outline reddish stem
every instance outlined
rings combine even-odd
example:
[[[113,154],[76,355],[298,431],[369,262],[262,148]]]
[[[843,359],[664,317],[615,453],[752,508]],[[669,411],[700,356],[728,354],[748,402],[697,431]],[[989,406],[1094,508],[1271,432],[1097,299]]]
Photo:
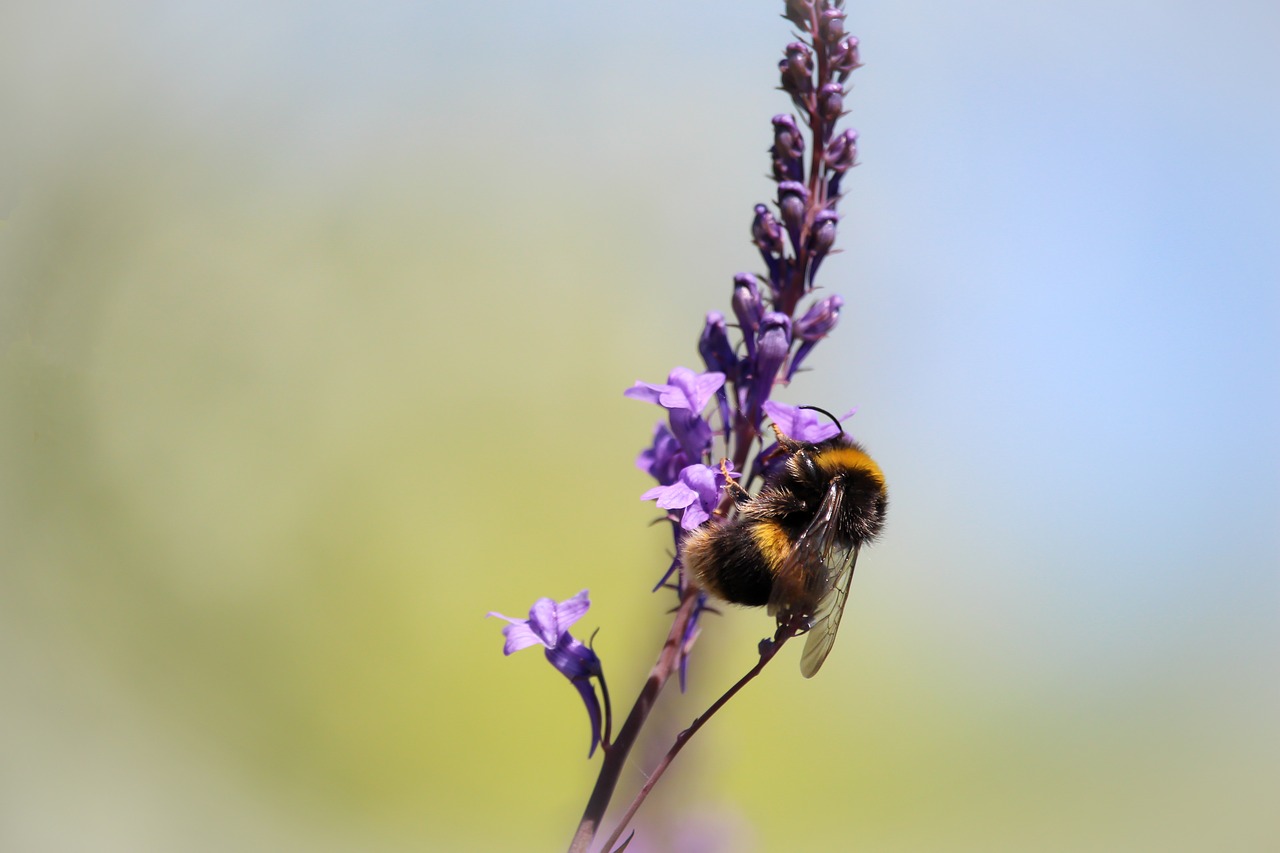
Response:
[[[578,828],[569,848],[569,853],[586,853],[599,828],[629,754],[662,688],[673,673],[677,671],[682,654],[686,653],[685,644],[686,629],[696,607],[700,591],[694,584],[687,584],[674,620],[658,659],[626,720],[618,733],[617,739],[603,747],[604,754],[600,772]]]
[[[611,851],[650,792],[656,785],[674,759],[687,743],[708,720],[749,682],[754,679],[777,653],[785,642],[796,634],[803,626],[803,621],[793,621],[779,626],[773,641],[763,640],[760,647],[760,658],[755,665],[687,728],[678,734],[673,745],[656,767],[631,803],[602,849],[606,851]]]

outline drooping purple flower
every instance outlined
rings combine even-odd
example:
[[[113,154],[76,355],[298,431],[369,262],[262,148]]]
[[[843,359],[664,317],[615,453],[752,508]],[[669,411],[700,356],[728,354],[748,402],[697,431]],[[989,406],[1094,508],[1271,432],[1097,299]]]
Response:
[[[500,618],[510,623],[502,629],[506,640],[503,651],[505,656],[534,645],[542,645],[547,659],[557,670],[567,677],[578,691],[583,700],[590,718],[592,734],[589,758],[601,741],[602,715],[601,706],[591,679],[603,679],[602,663],[592,649],[569,634],[569,628],[587,612],[590,606],[588,590],[584,590],[559,604],[551,598],[539,598],[530,610],[528,619],[516,619],[491,611],[488,616]]]
[[[719,503],[722,490],[728,482],[721,471],[703,464],[695,464],[686,467],[681,471],[676,482],[669,485],[651,488],[641,495],[641,500],[656,500],[658,507],[665,510],[682,510],[680,525],[683,530],[694,529],[709,519],[711,513]],[[730,476],[736,476],[735,472],[730,472]]]

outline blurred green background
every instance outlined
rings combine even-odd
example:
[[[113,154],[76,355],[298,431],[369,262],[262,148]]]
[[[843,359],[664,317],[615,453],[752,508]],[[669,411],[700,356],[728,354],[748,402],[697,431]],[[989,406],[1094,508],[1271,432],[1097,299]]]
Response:
[[[494,610],[521,616],[536,597],[592,592],[591,629],[618,702],[629,705],[663,637],[669,599],[646,592],[665,567],[667,537],[637,495],[650,484],[631,464],[658,412],[621,397],[622,388],[689,364],[705,310],[728,310],[731,274],[759,266],[746,239],[752,204],[765,200],[776,60],[789,35],[778,1],[433,3],[69,3],[6,5],[0,13],[0,842],[4,851],[555,850],[566,845],[596,770],[578,697],[535,651],[504,659]],[[688,849],[708,835],[724,850],[1026,851],[1280,849],[1280,772],[1280,346],[1280,213],[1279,12],[1266,2],[1054,2],[850,3],[865,62],[848,103],[863,140],[835,256],[821,282],[849,302],[841,326],[781,399],[845,409],[888,473],[894,503],[885,541],[863,558],[837,651],[812,683],[782,659],[698,737],[647,808],[647,849]],[[769,620],[755,611],[707,621],[684,696],[669,694],[622,784],[634,790],[675,732],[750,665]]]

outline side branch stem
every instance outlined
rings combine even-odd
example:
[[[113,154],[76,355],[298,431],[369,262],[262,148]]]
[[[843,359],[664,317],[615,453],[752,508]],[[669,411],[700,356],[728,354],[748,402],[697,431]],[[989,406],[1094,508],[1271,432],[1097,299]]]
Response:
[[[760,645],[760,657],[755,665],[687,728],[678,734],[673,745],[653,771],[624,813],[602,850],[611,851],[650,792],[656,785],[676,756],[699,729],[749,682],[754,679],[777,653],[785,642],[796,634],[802,627],[801,623],[780,624],[773,640],[763,640]]]
[[[661,652],[627,718],[619,731],[616,739],[604,746],[602,765],[596,783],[569,848],[569,853],[587,853],[604,816],[630,752],[661,690],[671,675],[677,671],[684,648],[686,629],[695,610],[700,590],[696,585],[688,582]]]

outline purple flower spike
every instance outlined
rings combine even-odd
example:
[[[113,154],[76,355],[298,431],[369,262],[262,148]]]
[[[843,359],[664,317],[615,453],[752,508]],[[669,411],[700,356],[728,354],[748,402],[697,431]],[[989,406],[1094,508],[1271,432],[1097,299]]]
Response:
[[[656,500],[658,508],[668,510],[683,510],[680,521],[681,529],[691,530],[706,522],[719,502],[721,492],[727,482],[721,471],[706,465],[695,464],[686,467],[680,473],[677,482],[670,485],[651,488],[641,495],[641,500]],[[736,473],[730,472],[731,476],[736,477]]]
[[[590,605],[587,589],[560,604],[549,598],[538,599],[530,610],[528,619],[514,619],[492,611],[487,616],[497,617],[511,623],[502,629],[505,637],[504,656],[531,646],[541,644],[547,659],[555,668],[569,679],[582,697],[591,721],[592,737],[589,758],[601,741],[602,716],[601,706],[590,679],[603,679],[602,665],[594,651],[569,633],[569,628],[588,611]]]

